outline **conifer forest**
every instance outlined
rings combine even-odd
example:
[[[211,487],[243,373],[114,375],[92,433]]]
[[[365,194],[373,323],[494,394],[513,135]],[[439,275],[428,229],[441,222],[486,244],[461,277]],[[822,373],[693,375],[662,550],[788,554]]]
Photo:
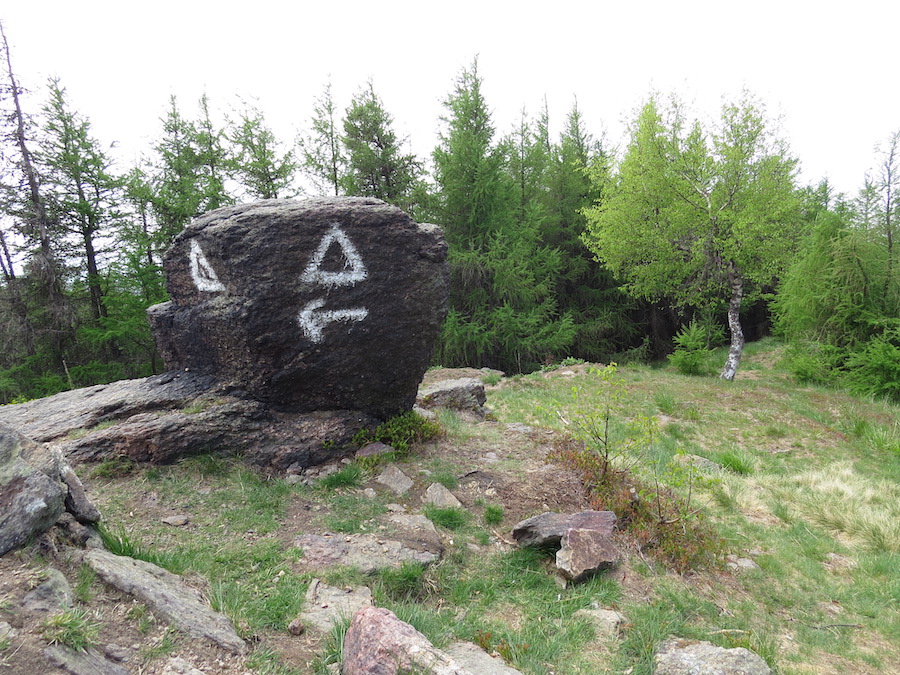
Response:
[[[720,376],[729,380],[738,372],[744,343],[769,334],[782,339],[791,372],[799,381],[830,385],[900,401],[900,264],[895,250],[900,210],[900,131],[886,133],[856,194],[836,193],[827,181],[800,185],[796,162],[759,99],[749,92],[723,105],[717,119],[705,121],[674,95],[650,95],[630,122],[628,142],[612,148],[587,128],[577,104],[570,107],[559,135],[551,135],[548,109],[524,112],[513,130],[496,128],[475,59],[448,84],[436,145],[428,158],[413,155],[371,81],[361,84],[346,110],[336,107],[330,84],[311,94],[298,139],[277,138],[260,106],[242,101],[170,100],[154,141],[131,167],[115,163],[87,118],[71,106],[63,81],[19,82],[4,35],[2,47],[0,178],[0,404],[21,401],[73,388],[162,372],[145,316],[148,306],[167,300],[161,261],[170,242],[192,219],[212,209],[241,202],[323,195],[370,196],[401,207],[417,221],[440,224],[450,248],[451,304],[432,363],[446,366],[492,367],[510,373],[529,372],[567,358],[607,363],[672,358],[688,372],[694,355],[728,345]]]

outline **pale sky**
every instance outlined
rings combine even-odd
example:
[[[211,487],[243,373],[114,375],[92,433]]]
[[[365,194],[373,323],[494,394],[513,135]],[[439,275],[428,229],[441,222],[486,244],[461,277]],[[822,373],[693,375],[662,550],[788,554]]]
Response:
[[[652,90],[679,95],[703,114],[716,115],[722,101],[747,88],[764,101],[771,116],[781,118],[782,134],[801,163],[801,182],[814,183],[827,176],[837,189],[854,195],[876,160],[874,147],[900,128],[900,89],[896,84],[898,4],[869,0],[845,3],[798,0],[735,2],[712,0],[553,2],[536,3],[459,0],[441,3],[420,1],[253,2],[36,0],[6,3],[2,16],[19,82],[36,93],[26,103],[35,112],[49,76],[58,76],[68,93],[71,106],[91,119],[95,136],[106,142],[116,141],[122,169],[159,135],[169,96],[175,93],[185,114],[196,114],[195,102],[205,91],[215,109],[226,111],[237,104],[236,96],[256,100],[279,137],[287,143],[308,127],[314,101],[330,76],[336,102],[343,111],[355,91],[371,78],[400,135],[409,137],[412,150],[425,160],[436,144],[443,104],[461,70],[477,58],[497,132],[508,133],[524,108],[534,115],[547,97],[553,134],[557,135],[576,96],[590,132],[615,144],[625,143],[625,125]]]

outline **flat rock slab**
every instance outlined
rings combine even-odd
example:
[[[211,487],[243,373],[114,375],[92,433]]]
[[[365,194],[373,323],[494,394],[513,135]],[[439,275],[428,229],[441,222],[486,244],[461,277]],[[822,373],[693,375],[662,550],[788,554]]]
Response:
[[[655,675],[734,675],[769,675],[772,671],[760,656],[744,648],[726,649],[704,641],[689,640],[677,638],[670,638],[659,645],[654,656]]]
[[[625,616],[614,610],[598,608],[596,609],[584,609],[578,610],[572,615],[576,618],[583,618],[589,621],[601,637],[610,638],[616,637],[627,620]]]
[[[44,654],[51,664],[73,675],[128,675],[129,671],[124,667],[113,662],[93,650],[79,651],[74,651],[58,645],[51,645],[44,650]]]
[[[118,556],[103,550],[93,549],[85,554],[85,562],[107,583],[142,600],[153,612],[182,631],[195,637],[205,638],[233,653],[242,654],[247,651],[247,646],[237,634],[229,620],[209,607],[199,592],[186,585],[180,577],[152,564],[123,556]]]
[[[475,644],[468,642],[454,642],[447,647],[444,652],[469,672],[479,675],[521,675],[521,671],[515,669],[509,666],[500,657],[493,657]]]
[[[404,494],[410,490],[414,484],[412,480],[395,465],[391,464],[384,469],[379,476],[375,479],[377,483],[383,485],[399,496]]]
[[[450,490],[442,484],[438,483],[433,483],[427,489],[424,496],[423,502],[441,508],[459,508],[463,505]]]
[[[163,261],[171,301],[147,310],[160,353],[170,371],[189,370],[238,384],[258,400],[284,411],[361,410],[382,419],[411,408],[446,313],[449,284],[446,243],[438,226],[415,223],[406,213],[377,199],[348,197],[301,200],[269,200],[214,210],[193,221],[174,240]]]
[[[322,569],[338,566],[356,567],[365,573],[372,573],[380,569],[398,568],[407,562],[428,565],[439,560],[443,553],[443,547],[432,523],[425,516],[396,514],[389,517],[391,537],[368,534],[331,534],[327,535],[307,534],[300,535],[294,542],[303,550],[302,566],[309,569]]]
[[[23,597],[22,607],[27,611],[32,612],[52,614],[71,607],[73,602],[73,595],[71,587],[64,575],[56,569],[48,568],[46,572],[46,580]]]
[[[333,587],[323,583],[318,579],[313,579],[306,593],[304,608],[298,618],[306,626],[311,626],[320,631],[327,632],[336,624],[345,619],[351,619],[359,609],[374,605],[371,591],[368,587],[362,586],[347,588],[341,588]]]

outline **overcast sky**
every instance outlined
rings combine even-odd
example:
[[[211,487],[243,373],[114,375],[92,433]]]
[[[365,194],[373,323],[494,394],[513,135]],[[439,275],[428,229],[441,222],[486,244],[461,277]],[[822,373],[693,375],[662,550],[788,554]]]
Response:
[[[771,117],[781,116],[783,134],[801,163],[801,181],[813,183],[827,176],[838,190],[854,194],[876,159],[874,147],[900,128],[900,88],[896,83],[898,49],[896,43],[900,4],[869,0],[841,3],[797,0],[730,2],[724,0],[500,2],[492,0],[414,1],[248,2],[51,0],[9,1],[1,12],[19,82],[38,94],[27,101],[32,111],[43,98],[46,78],[58,75],[74,108],[91,119],[95,135],[105,142],[117,141],[123,165],[146,149],[157,135],[170,94],[176,95],[185,113],[195,114],[195,101],[205,92],[220,111],[236,105],[236,96],[257,100],[279,137],[288,142],[309,124],[313,102],[330,76],[336,101],[343,110],[356,90],[371,77],[400,134],[408,136],[415,152],[425,158],[436,144],[442,105],[458,74],[477,56],[485,93],[499,133],[509,132],[523,108],[535,114],[547,97],[553,134],[557,134],[576,96],[590,132],[615,144],[624,143],[625,125],[651,90],[677,93],[704,114],[716,114],[724,97],[733,99],[745,86],[765,102]]]

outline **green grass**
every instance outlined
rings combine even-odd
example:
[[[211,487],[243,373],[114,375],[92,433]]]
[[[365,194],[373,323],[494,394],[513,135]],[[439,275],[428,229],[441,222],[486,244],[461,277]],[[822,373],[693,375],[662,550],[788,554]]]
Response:
[[[79,608],[74,608],[53,615],[45,619],[41,626],[42,636],[51,644],[60,644],[76,651],[83,651],[97,644],[101,626],[99,622],[90,616],[87,611]]]
[[[670,367],[631,366],[619,368],[626,393],[612,405],[611,439],[625,448],[616,466],[629,465],[648,490],[638,495],[654,513],[653,488],[657,484],[687,504],[666,528],[688,528],[695,519],[708,523],[728,553],[754,558],[760,569],[732,573],[711,565],[680,573],[652,550],[659,542],[629,549],[627,564],[614,571],[562,589],[556,578],[552,552],[535,549],[503,550],[492,536],[510,511],[499,496],[477,502],[473,510],[428,508],[424,511],[441,532],[446,548],[443,560],[429,567],[409,564],[369,576],[345,567],[320,574],[331,585],[369,585],[377,601],[442,646],[457,638],[484,644],[525,674],[614,672],[651,673],[653,649],[670,634],[752,649],[780,673],[808,673],[810,667],[840,658],[842,667],[891,672],[900,657],[900,461],[897,407],[830,389],[794,384],[778,365],[779,346],[771,341],[747,347],[744,367],[733,383],[713,377],[682,376]],[[337,483],[302,488],[252,472],[235,462],[209,456],[166,467],[96,477],[106,497],[105,519],[121,547],[178,571],[207,578],[210,602],[232,619],[241,634],[258,642],[247,667],[262,673],[288,675],[291,666],[267,646],[267,636],[281,636],[302,607],[310,574],[297,572],[302,555],[282,533],[293,502],[312,506],[307,531],[376,532],[388,502],[405,500],[380,491],[374,499],[360,492],[371,473],[357,463],[341,469]],[[571,378],[547,374],[503,379],[487,396],[499,420],[570,432],[576,422],[571,387],[579,388],[578,406],[589,408],[603,399],[603,379],[586,370]],[[438,414],[447,444],[465,445],[471,453],[504,449],[502,424],[470,424],[449,412]],[[451,486],[469,467],[451,453],[418,457],[414,442],[403,459],[424,485],[432,481]],[[628,618],[620,640],[601,643],[586,622],[573,619],[575,611],[595,605],[617,609]],[[161,509],[191,515],[189,528],[167,528],[143,517],[139,495],[153,492]],[[720,463],[722,471],[701,472],[672,461],[679,454],[696,454]],[[320,673],[339,659],[344,625],[339,626],[315,668]],[[668,417],[635,444],[640,426],[659,414]],[[708,358],[717,371],[725,354],[719,349]],[[501,464],[508,471],[525,462],[515,456]],[[85,599],[93,593],[91,580],[78,584]],[[416,496],[403,503],[413,512],[420,508]]]

